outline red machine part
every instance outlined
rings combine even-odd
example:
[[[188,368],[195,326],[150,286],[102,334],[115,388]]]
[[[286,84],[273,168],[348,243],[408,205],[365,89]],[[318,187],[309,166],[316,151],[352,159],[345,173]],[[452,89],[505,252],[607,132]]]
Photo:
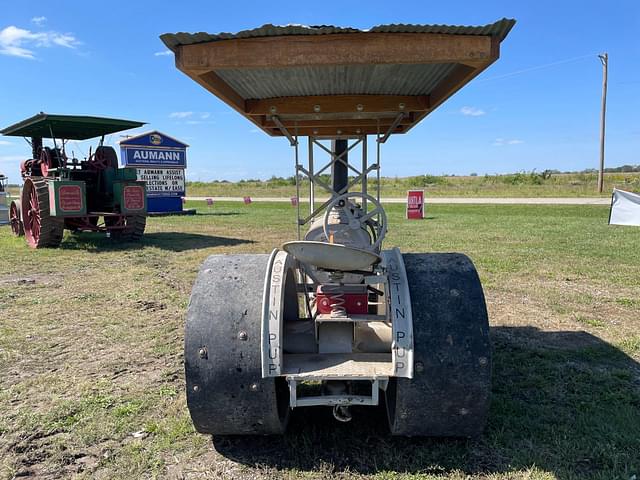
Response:
[[[145,191],[143,187],[138,185],[134,185],[132,186],[125,186],[123,195],[124,199],[124,207],[126,211],[135,210],[140,210],[144,209],[144,201]]]
[[[19,200],[15,200],[11,202],[9,215],[10,219],[11,229],[15,236],[20,236],[24,235],[24,231],[22,222],[21,211],[21,204]]]
[[[43,179],[36,179],[29,177],[25,181],[22,191],[21,203],[23,226],[26,240],[28,245],[33,248],[52,247],[57,247],[62,239],[64,225],[62,220],[50,215],[49,206],[49,195],[47,182]]]
[[[316,304],[318,312],[322,314],[330,314],[334,306],[338,305],[345,310],[346,314],[368,314],[368,294],[366,291],[366,287],[362,289],[359,288],[354,291],[347,287],[341,292],[336,291],[336,287],[332,286],[325,291],[322,286],[318,286],[316,293]]]

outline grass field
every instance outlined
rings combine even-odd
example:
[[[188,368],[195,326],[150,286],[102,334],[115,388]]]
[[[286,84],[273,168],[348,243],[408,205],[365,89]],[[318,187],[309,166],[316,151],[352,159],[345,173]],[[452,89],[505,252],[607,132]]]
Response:
[[[381,182],[381,197],[404,197],[408,189],[425,189],[427,196],[444,197],[594,197],[599,196],[597,192],[597,173],[553,174],[549,177],[540,173],[531,172],[503,175],[471,176],[438,176],[426,175],[400,178],[382,177]],[[289,197],[295,195],[294,181],[292,177],[288,179],[274,179],[266,181],[248,181],[231,183],[215,182],[210,183],[192,182],[187,183],[187,196],[239,196],[250,195],[256,197]],[[603,196],[608,197],[614,187],[630,191],[640,192],[640,173],[606,173]],[[306,197],[309,183],[303,182],[301,189],[301,198]],[[374,191],[377,185],[375,179],[369,179],[370,192]],[[317,196],[325,193],[318,188]]]
[[[429,206],[425,221],[406,222],[403,205],[388,205],[391,226],[386,246],[399,245],[403,251],[461,251],[473,258],[484,283],[491,320],[494,355],[493,394],[489,424],[482,438],[467,441],[389,438],[381,410],[357,410],[352,424],[335,423],[326,410],[295,410],[288,435],[281,438],[212,438],[194,433],[185,403],[182,347],[185,310],[197,268],[207,255],[234,252],[267,252],[295,235],[293,208],[287,204],[255,203],[251,205],[219,203],[210,208],[197,203],[198,216],[151,218],[142,245],[118,245],[100,236],[66,234],[61,249],[31,251],[5,227],[0,227],[0,479],[18,476],[100,478],[314,478],[579,479],[636,479],[640,473],[640,229],[607,226],[608,208],[593,206],[503,206],[445,205]]]

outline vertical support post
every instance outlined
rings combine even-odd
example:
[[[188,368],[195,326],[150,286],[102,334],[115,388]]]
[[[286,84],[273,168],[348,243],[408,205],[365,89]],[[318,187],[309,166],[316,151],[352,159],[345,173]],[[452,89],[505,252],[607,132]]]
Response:
[[[598,180],[598,193],[602,193],[604,184],[604,174],[605,152],[605,131],[606,109],[607,84],[608,70],[608,53],[605,52],[604,54],[598,55],[601,61],[603,68],[602,98],[601,105],[601,114],[600,137],[600,162]]]
[[[43,145],[43,142],[41,137],[32,137],[31,139],[32,153],[32,158],[34,159],[38,159]]]
[[[381,148],[380,135],[378,132],[377,139],[378,141],[376,142],[377,148],[376,168],[377,188],[377,200],[379,204],[381,202],[380,197],[381,187],[380,183],[381,153]]]
[[[313,151],[313,147],[315,138],[310,136],[308,138],[308,164],[310,188],[309,193],[309,208],[310,206],[309,214],[312,215],[314,211],[315,207],[314,205],[315,201],[314,194],[314,183],[312,178],[315,173],[314,170]]]
[[[348,163],[348,139],[334,139],[332,142],[332,163],[331,167],[332,185],[333,192],[340,192],[348,186],[348,168],[346,164]],[[342,160],[337,160],[339,158]]]
[[[368,192],[368,175],[363,172],[366,172],[368,167],[367,148],[367,135],[362,136],[362,170],[363,174],[362,181],[362,193],[367,194]],[[366,198],[363,198],[363,203],[362,207],[365,214],[367,213],[367,202]]]
[[[297,239],[300,240],[301,238],[300,212],[300,196],[299,173],[299,161],[298,142],[298,138],[296,134],[294,149],[295,147],[295,175],[296,197],[296,203],[297,217],[296,221],[297,227]]]

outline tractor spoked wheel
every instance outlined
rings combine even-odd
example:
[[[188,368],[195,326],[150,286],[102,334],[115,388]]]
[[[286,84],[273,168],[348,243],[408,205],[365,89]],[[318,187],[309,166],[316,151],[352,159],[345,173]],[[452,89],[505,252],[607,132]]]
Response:
[[[119,241],[138,241],[142,239],[146,225],[146,216],[142,215],[132,215],[123,217],[121,221],[124,223],[124,228],[109,228],[117,225],[120,220],[116,217],[105,217],[105,225],[110,233],[112,238]]]
[[[9,215],[12,233],[16,236],[24,236],[24,229],[22,219],[21,204],[20,200],[15,200],[11,202]]]
[[[42,178],[34,177],[26,178],[22,191],[21,202],[23,224],[25,237],[29,247],[36,248],[55,247],[59,246],[63,236],[64,228],[64,224],[62,220],[50,215],[49,206],[49,193],[47,181]]]
[[[255,435],[280,434],[285,431],[289,413],[289,396],[286,380],[278,378],[261,378],[261,326],[263,286],[269,255],[254,254],[250,255],[212,255],[202,265],[193,288],[186,321],[184,355],[188,406],[194,425],[199,432],[217,435]]]
[[[472,437],[480,434],[486,423],[490,400],[491,374],[491,356],[488,318],[482,287],[475,268],[470,259],[463,254],[404,254],[404,261],[411,298],[414,342],[414,379],[397,378],[390,380],[385,397],[390,428],[392,435],[446,437]]]

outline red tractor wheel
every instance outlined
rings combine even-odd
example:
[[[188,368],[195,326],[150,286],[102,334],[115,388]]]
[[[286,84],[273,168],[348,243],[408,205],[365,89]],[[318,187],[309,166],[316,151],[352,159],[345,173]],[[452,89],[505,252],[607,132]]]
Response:
[[[16,236],[24,236],[24,231],[22,219],[21,203],[20,200],[14,200],[11,202],[9,214],[12,233]]]
[[[48,186],[46,180],[36,177],[26,178],[22,193],[21,207],[25,238],[29,246],[33,248],[56,247],[60,244],[63,235],[64,225],[63,220],[50,216],[49,205],[49,195]]]

